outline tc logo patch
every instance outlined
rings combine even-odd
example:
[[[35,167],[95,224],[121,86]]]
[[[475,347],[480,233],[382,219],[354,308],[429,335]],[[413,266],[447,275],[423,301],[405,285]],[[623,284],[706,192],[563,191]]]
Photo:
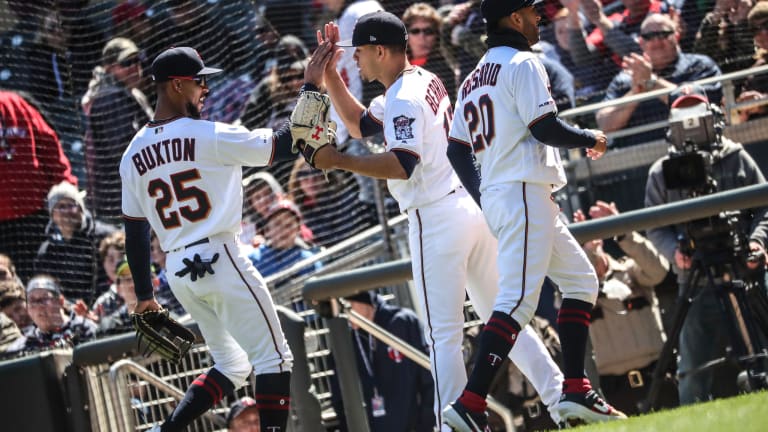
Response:
[[[395,131],[395,138],[398,140],[405,140],[414,138],[413,133],[412,126],[411,126],[415,119],[401,115],[394,118],[393,120]]]

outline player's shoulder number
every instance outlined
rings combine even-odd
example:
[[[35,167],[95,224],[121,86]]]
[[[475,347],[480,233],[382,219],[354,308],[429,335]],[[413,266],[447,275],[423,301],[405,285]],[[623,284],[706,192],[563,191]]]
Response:
[[[173,229],[181,226],[181,218],[194,222],[206,219],[212,210],[212,206],[207,192],[193,184],[201,179],[198,169],[194,168],[170,174],[170,183],[162,178],[155,178],[148,183],[148,195],[155,200],[155,207],[164,229]],[[189,204],[180,206],[176,210],[169,210],[175,202]]]

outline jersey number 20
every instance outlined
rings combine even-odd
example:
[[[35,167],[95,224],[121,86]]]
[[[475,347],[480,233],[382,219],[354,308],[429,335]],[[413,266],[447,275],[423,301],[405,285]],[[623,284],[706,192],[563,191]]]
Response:
[[[491,146],[492,141],[495,137],[494,110],[493,103],[487,93],[478,98],[477,105],[471,101],[467,102],[464,106],[463,114],[469,128],[472,139],[472,143],[475,153],[482,151],[487,147]],[[483,129],[478,133],[479,127]]]
[[[211,204],[206,192],[195,186],[190,186],[186,183],[201,179],[198,169],[191,169],[170,175],[171,185],[159,178],[151,180],[148,185],[148,192],[151,197],[156,198],[155,206],[164,229],[172,229],[181,226],[180,216],[191,222],[195,222],[206,219],[211,209]],[[167,211],[175,201],[182,202],[191,200],[196,201],[194,206],[186,205],[178,207],[178,211]]]

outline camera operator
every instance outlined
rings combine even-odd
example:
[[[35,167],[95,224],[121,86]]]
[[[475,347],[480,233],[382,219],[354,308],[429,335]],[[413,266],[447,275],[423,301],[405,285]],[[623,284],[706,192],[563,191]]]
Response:
[[[723,117],[718,107],[710,104],[703,89],[696,85],[684,84],[670,95],[670,126],[667,136],[670,146],[670,154],[658,160],[650,167],[644,202],[647,207],[765,182],[763,173],[742,145],[723,136]],[[700,220],[720,228],[712,231],[696,230],[699,221],[647,230],[648,237],[665,257],[672,263],[682,290],[694,263],[701,263],[696,259],[723,252],[731,253],[725,261],[732,261],[731,266],[718,264],[714,276],[714,286],[729,281],[729,273],[734,270],[738,278],[740,272],[754,271],[765,265],[765,245],[768,238],[768,217],[764,208],[724,213],[719,216]],[[714,369],[710,368],[694,374],[687,373],[722,355],[729,337],[715,289],[706,276],[698,279],[696,296],[688,312],[680,334],[678,371],[682,375],[678,387],[681,405],[711,398]],[[696,245],[692,251],[684,245]],[[744,240],[734,240],[740,233]]]

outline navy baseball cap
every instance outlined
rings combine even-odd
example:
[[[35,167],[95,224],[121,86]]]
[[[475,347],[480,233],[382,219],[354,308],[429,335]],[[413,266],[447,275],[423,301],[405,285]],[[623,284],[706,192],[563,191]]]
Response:
[[[501,19],[509,15],[518,10],[540,3],[543,0],[482,0],[480,8],[482,15],[485,20],[487,25],[494,26]]]
[[[408,39],[408,33],[404,24],[399,18],[390,12],[382,11],[378,11],[364,15],[358,19],[353,31],[352,39],[337,42],[337,46],[344,47],[355,47],[365,45],[405,45]]]
[[[205,66],[199,53],[194,49],[190,47],[175,47],[166,50],[157,56],[152,64],[152,75],[154,80],[158,82],[168,81],[173,77],[194,77],[219,73],[223,69],[214,68]]]

